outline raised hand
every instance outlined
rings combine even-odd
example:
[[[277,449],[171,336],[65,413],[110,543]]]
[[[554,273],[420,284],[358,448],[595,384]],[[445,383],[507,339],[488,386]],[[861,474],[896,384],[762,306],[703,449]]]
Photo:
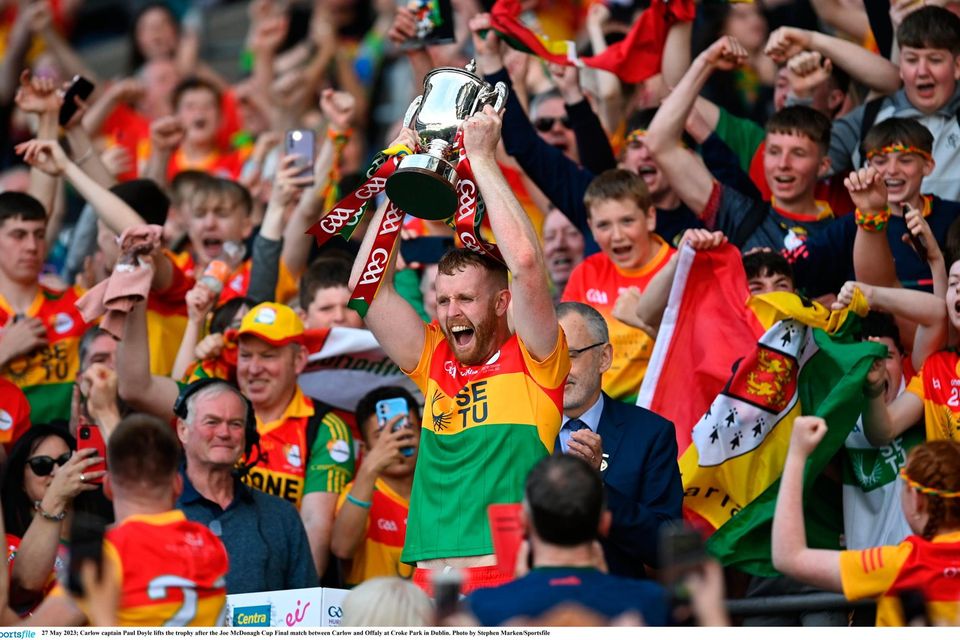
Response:
[[[885,210],[888,205],[888,195],[885,183],[879,172],[874,167],[867,167],[851,172],[845,180],[844,184],[848,191],[855,206],[863,213],[874,213]]]
[[[63,101],[63,96],[57,89],[56,83],[52,79],[32,76],[30,70],[24,70],[20,77],[20,86],[17,92],[15,100],[17,107],[24,112],[38,114],[58,112]]]
[[[805,97],[809,96],[814,89],[828,81],[832,73],[833,66],[831,60],[823,57],[819,52],[804,51],[791,58],[787,63],[788,77],[791,92],[796,96]]]
[[[856,281],[847,281],[843,286],[837,295],[837,299],[831,306],[832,309],[838,311],[846,308],[852,303],[856,290],[860,290],[861,294],[865,297],[869,306],[872,302],[873,296],[873,287]]]
[[[747,60],[748,54],[746,50],[736,39],[731,36],[723,36],[712,44],[704,53],[705,61],[716,69],[724,71],[729,71],[739,67]]]
[[[478,157],[485,156],[493,159],[499,141],[502,121],[492,106],[486,105],[482,112],[478,112],[466,120],[463,124],[463,140],[464,148],[470,157]]]
[[[348,92],[325,89],[321,95],[319,105],[329,127],[335,131],[341,133],[346,131],[352,126],[356,108],[356,101],[353,95]]]
[[[166,116],[157,119],[152,122],[150,126],[150,132],[151,142],[158,151],[171,152],[177,148],[182,142],[185,134],[185,128],[183,122],[176,116]]]
[[[809,49],[811,45],[812,33],[806,30],[792,27],[780,27],[770,34],[764,52],[769,57],[776,63],[781,64],[805,50]]]
[[[70,162],[62,148],[55,140],[39,140],[35,139],[20,144],[15,147],[15,151],[22,156],[27,164],[38,169],[43,172],[54,177],[62,175]]]
[[[816,448],[826,434],[827,430],[827,425],[824,419],[816,416],[800,416],[795,419],[791,436],[790,451],[794,451],[806,457],[810,455]]]

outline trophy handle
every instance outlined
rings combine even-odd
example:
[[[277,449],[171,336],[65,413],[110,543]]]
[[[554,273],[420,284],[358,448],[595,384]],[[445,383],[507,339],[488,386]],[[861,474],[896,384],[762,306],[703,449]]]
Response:
[[[502,110],[505,104],[507,96],[507,88],[504,82],[496,82],[496,86],[484,92],[478,100],[478,105],[486,104],[492,98],[496,98],[495,99],[491,106],[498,112]]]
[[[504,107],[506,102],[508,90],[505,83],[501,81],[496,83],[494,90],[496,97],[493,107],[495,111],[500,112]]]
[[[411,103],[405,113],[403,121],[403,128],[410,128],[416,115],[422,101],[424,95],[418,95]]]

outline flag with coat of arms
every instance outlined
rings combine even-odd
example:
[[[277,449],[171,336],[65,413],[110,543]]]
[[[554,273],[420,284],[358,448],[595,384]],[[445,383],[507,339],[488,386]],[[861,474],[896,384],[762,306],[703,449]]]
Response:
[[[679,462],[684,486],[684,516],[710,534],[707,549],[723,563],[756,575],[776,575],[770,559],[770,529],[779,482],[795,416],[814,415],[823,416],[830,428],[825,439],[810,458],[805,473],[805,506],[809,546],[839,549],[842,529],[838,483],[834,489],[820,476],[856,423],[863,405],[863,382],[875,358],[886,356],[886,346],[858,340],[859,316],[867,314],[867,305],[859,291],[849,308],[835,312],[791,293],[778,292],[751,297],[744,287],[742,298],[731,293],[736,288],[712,278],[709,286],[696,289],[701,296],[719,296],[727,301],[710,308],[727,307],[725,315],[741,330],[739,355],[731,352],[724,338],[724,324],[702,315],[694,323],[681,316],[696,311],[684,294],[689,272],[699,260],[721,265],[714,273],[745,284],[739,253],[729,246],[700,254],[685,246],[665,318],[672,318],[670,326],[662,327],[651,363],[651,383],[638,402],[651,402],[658,394],[659,381],[683,382],[683,370],[695,371],[705,364],[690,360],[691,354],[676,346],[688,339],[687,333],[698,329],[716,340],[718,362],[713,362],[712,371],[727,369],[729,375],[694,424],[675,422],[679,440],[688,438],[689,446],[681,450]],[[753,327],[760,327],[752,345],[743,350],[743,335]],[[691,389],[697,380],[689,379],[683,389]],[[710,352],[701,352],[699,358],[711,360]],[[692,340],[704,345],[704,336]]]

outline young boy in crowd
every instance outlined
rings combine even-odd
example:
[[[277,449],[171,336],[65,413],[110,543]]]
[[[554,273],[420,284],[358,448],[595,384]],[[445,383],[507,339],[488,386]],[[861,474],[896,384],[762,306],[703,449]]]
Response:
[[[931,154],[937,165],[923,181],[923,191],[953,200],[960,200],[960,146],[956,142],[960,134],[960,123],[957,116],[960,106],[957,78],[960,73],[960,17],[945,8],[934,6],[925,6],[907,15],[897,30],[897,42],[900,50],[899,65],[903,88],[892,95],[868,102],[835,122],[831,136],[830,157],[833,173],[845,173],[862,165],[865,152],[861,146],[867,132],[875,124],[892,117],[910,118],[922,124],[932,133],[934,141]]]
[[[664,101],[650,125],[644,142],[680,199],[703,220],[708,228],[722,231],[732,243],[745,250],[767,247],[777,250],[796,247],[808,237],[821,231],[834,216],[828,203],[815,199],[818,178],[827,174],[829,166],[830,121],[825,115],[807,107],[787,107],[774,114],[767,123],[764,153],[764,172],[773,197],[769,203],[748,197],[719,183],[698,158],[680,145],[681,136],[688,116],[704,84],[715,70],[729,70],[739,67],[746,58],[746,51],[732,38],[724,36],[696,58],[677,86]]]
[[[299,294],[300,308],[299,313],[304,322],[306,329],[315,329],[333,327],[363,328],[363,321],[357,312],[347,306],[351,296],[349,281],[352,264],[348,259],[337,256],[324,256],[314,261],[302,276]]]
[[[234,179],[239,177],[247,151],[224,148],[218,136],[221,123],[221,93],[213,84],[201,78],[194,77],[185,79],[178,84],[173,93],[174,116],[160,118],[151,123],[151,150],[144,173],[162,184],[166,184],[182,171],[190,169],[203,171],[219,177]]]
[[[77,286],[61,291],[54,291],[40,284],[40,274],[47,251],[46,229],[47,217],[42,204],[26,193],[8,192],[0,195],[0,328],[0,374],[21,388],[29,402],[32,423],[43,423],[70,418],[72,389],[79,365],[79,342],[87,326],[75,305],[82,292]]]
[[[845,280],[852,279],[856,260],[857,277],[875,284],[893,285],[893,278],[909,288],[931,291],[933,282],[929,260],[945,248],[949,228],[960,214],[960,203],[922,193],[923,180],[935,170],[932,154],[934,142],[932,134],[916,119],[890,118],[873,126],[863,140],[868,166],[851,176],[848,189],[856,207],[855,215],[842,217],[829,225],[822,233],[786,254],[793,265],[799,286],[809,295],[815,296],[838,291]],[[909,240],[910,236],[918,233],[924,222],[937,246],[924,249],[926,255],[921,255]]]
[[[616,319],[614,311],[621,290],[631,287],[644,288],[676,251],[655,233],[656,213],[644,180],[631,171],[617,169],[601,173],[588,187],[584,199],[588,214],[588,224],[601,251],[586,258],[572,271],[561,300],[587,303],[600,311],[608,322],[615,360],[603,379],[603,391],[616,399],[633,402],[642,381],[654,343],[646,334]]]
[[[399,562],[406,532],[406,522],[420,436],[420,418],[416,403],[408,391],[400,387],[381,387],[368,393],[357,405],[356,416],[362,432],[365,451],[363,464],[359,466],[355,479],[344,488],[337,504],[337,513],[331,537],[331,552],[348,565],[344,582],[350,587],[371,578],[381,576],[410,578],[414,567]],[[384,423],[379,419],[377,406],[380,401],[401,398],[407,403],[408,415],[396,417]]]

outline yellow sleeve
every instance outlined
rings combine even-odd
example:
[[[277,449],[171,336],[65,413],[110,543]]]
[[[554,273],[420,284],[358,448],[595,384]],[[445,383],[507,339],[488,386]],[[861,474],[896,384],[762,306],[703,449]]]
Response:
[[[431,359],[438,342],[443,339],[443,335],[440,329],[437,325],[424,323],[424,328],[425,332],[423,349],[416,368],[411,371],[403,371],[418,387],[422,393],[426,393],[427,386],[429,382],[429,371]]]
[[[353,486],[353,482],[349,482],[343,489],[338,497],[335,509],[335,516],[338,514],[343,505],[346,501],[347,494],[349,493]]]
[[[284,304],[286,304],[298,294],[299,288],[299,274],[293,274],[289,269],[281,257],[278,267],[278,276],[275,294],[275,300]]]
[[[917,396],[922,400],[926,400],[924,392],[923,375],[923,368],[921,368],[917,373],[910,381],[906,388],[907,391]]]
[[[878,598],[889,590],[899,574],[903,564],[911,552],[913,547],[911,542],[906,541],[897,546],[874,547],[862,550],[843,551],[840,555],[840,565],[841,581],[845,597],[850,601],[867,598]]]
[[[548,389],[556,388],[562,384],[570,370],[570,361],[567,343],[563,329],[558,327],[557,341],[553,350],[543,361],[537,361],[528,351],[526,346],[521,339],[517,336],[521,353],[525,363],[534,381],[541,386]]]

